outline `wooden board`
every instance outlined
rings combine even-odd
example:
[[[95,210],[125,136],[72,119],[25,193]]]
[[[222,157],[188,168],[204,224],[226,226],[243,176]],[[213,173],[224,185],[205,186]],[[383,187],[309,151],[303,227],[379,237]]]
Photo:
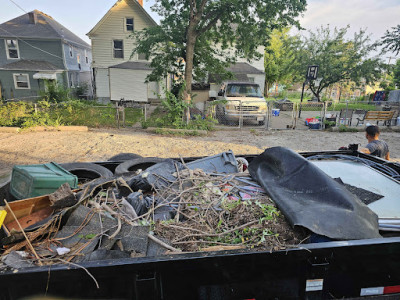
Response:
[[[20,218],[28,216],[33,213],[37,212],[45,208],[50,207],[51,204],[48,195],[44,195],[46,196],[42,196],[31,198],[9,202],[9,205],[17,218],[20,219]],[[5,226],[6,225],[15,220],[7,207],[2,207],[7,211],[7,215],[4,221]]]

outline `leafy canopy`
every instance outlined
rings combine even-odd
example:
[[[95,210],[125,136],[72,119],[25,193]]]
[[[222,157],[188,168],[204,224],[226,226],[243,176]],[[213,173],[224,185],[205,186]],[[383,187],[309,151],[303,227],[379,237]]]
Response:
[[[363,29],[356,33],[352,39],[347,39],[346,36],[349,26],[342,28],[334,28],[332,31],[329,26],[324,27],[322,26],[314,32],[310,31],[308,36],[298,36],[293,41],[290,47],[294,54],[293,61],[291,65],[292,71],[296,72],[297,76],[297,81],[304,81],[306,72],[309,65],[319,65],[318,77],[322,79],[318,87],[315,81],[311,81],[309,84],[310,89],[318,99],[321,92],[326,88],[334,84],[347,82],[351,81],[357,84],[361,82],[368,84],[378,79],[381,73],[381,63],[379,58],[370,57],[371,53],[376,49],[376,45],[370,42],[369,37]]]
[[[292,25],[300,26],[295,18],[306,9],[306,0],[170,0],[159,0],[151,9],[161,16],[161,22],[159,26],[144,29],[133,34],[136,44],[134,52],[145,53],[148,59],[152,59],[150,66],[155,68],[147,80],[159,80],[169,74],[180,76],[184,75],[187,82],[187,89],[191,89],[192,74],[196,80],[202,80],[208,73],[224,74],[226,66],[235,62],[238,57],[244,57],[248,59],[260,58],[262,54],[257,51],[257,47],[265,45],[269,32],[274,29]],[[184,67],[180,58],[186,63]]]
[[[268,45],[265,49],[264,61],[265,71],[265,93],[267,96],[267,93],[272,84],[276,82],[280,82],[288,80],[291,76],[290,71],[288,71],[289,66],[291,63],[293,53],[287,45],[290,43],[291,36],[290,38],[289,33],[290,28],[284,28],[280,30],[274,29],[271,34]]]
[[[392,31],[387,30],[385,34],[381,39],[380,43],[378,43],[382,46],[385,46],[384,51],[385,52],[393,51],[397,56],[400,52],[400,25],[395,26],[397,27],[391,27]]]

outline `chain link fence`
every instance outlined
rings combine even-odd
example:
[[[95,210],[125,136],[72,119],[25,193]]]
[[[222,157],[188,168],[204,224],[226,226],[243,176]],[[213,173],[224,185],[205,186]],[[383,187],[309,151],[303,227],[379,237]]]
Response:
[[[251,101],[233,100],[225,101],[217,100],[215,101],[209,101],[206,108],[207,114],[217,120],[219,125],[223,125],[228,126],[241,128],[246,126],[247,127],[262,127],[266,125],[268,108],[267,110],[267,104],[264,100],[258,101]]]
[[[343,126],[356,127],[365,123],[362,121],[367,111],[393,110],[394,112],[392,120],[384,122],[380,121],[379,125],[400,125],[399,115],[400,107],[400,102],[367,102],[355,101],[333,102],[314,102],[312,101],[300,103],[287,100],[268,101],[265,106],[262,102],[238,101],[210,101],[206,109],[208,115],[216,119],[220,126],[225,126],[241,128],[276,129],[317,130],[322,130],[331,127]]]

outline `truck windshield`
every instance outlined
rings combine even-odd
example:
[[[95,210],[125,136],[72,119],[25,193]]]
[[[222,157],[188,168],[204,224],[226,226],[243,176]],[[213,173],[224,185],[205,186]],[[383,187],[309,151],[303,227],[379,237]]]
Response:
[[[257,84],[228,84],[227,89],[227,96],[230,97],[234,96],[249,97],[262,97],[262,96],[260,88]]]

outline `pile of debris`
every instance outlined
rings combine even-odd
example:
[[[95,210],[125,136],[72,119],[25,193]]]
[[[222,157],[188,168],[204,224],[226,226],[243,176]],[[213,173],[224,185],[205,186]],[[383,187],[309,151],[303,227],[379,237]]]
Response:
[[[246,160],[234,157],[232,152],[227,152],[220,155],[187,163],[180,161],[168,159],[133,174],[129,173],[107,179],[101,178],[82,185],[78,191],[71,191],[67,183],[54,193],[45,197],[49,202],[50,214],[35,224],[24,229],[21,224],[22,218],[16,217],[10,201],[5,207],[14,217],[13,222],[8,224],[1,237],[2,249],[0,253],[3,267],[20,268],[34,265],[71,264],[88,261],[171,254],[186,252],[243,249],[247,252],[249,249],[273,251],[299,245],[306,236],[305,231],[294,231],[261,186],[256,183],[248,173]],[[217,161],[219,157],[230,158],[221,163]]]

